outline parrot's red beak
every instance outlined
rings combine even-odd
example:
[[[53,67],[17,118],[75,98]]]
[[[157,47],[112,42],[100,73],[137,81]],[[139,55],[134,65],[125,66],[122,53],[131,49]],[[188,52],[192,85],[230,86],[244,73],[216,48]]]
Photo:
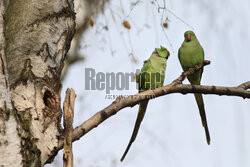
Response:
[[[191,35],[189,34],[187,34],[187,41],[191,41]]]

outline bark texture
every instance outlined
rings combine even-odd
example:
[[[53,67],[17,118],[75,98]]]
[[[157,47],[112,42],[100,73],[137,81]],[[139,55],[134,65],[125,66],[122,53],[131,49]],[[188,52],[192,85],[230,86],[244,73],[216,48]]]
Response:
[[[65,98],[63,106],[63,110],[64,114],[63,113],[64,135],[64,148],[63,155],[64,167],[73,167],[73,160],[72,141],[73,124],[74,114],[74,106],[76,95],[74,90],[72,89],[67,89]]]
[[[54,154],[54,149],[58,144],[59,137],[61,133],[60,121],[61,119],[60,94],[61,86],[60,77],[64,60],[74,33],[75,23],[75,16],[72,0],[55,0],[51,1],[47,0],[42,1],[36,0],[26,0],[22,1],[12,0],[1,0],[0,5],[1,14],[0,17],[0,109],[0,166],[4,166],[8,167],[15,166],[41,166],[50,161],[49,157]]]

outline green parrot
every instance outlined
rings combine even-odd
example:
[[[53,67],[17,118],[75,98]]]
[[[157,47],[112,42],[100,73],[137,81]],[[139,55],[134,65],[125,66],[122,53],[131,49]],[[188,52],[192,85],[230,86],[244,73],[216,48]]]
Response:
[[[201,64],[204,60],[204,51],[197,38],[193,31],[186,31],[184,35],[184,40],[178,52],[178,57],[181,65],[184,71],[186,71],[190,68],[196,66],[194,65]],[[205,130],[206,138],[208,145],[210,144],[210,136],[207,123],[204,105],[202,94],[198,93],[195,93],[194,95],[198,106],[202,123],[203,126]],[[203,68],[193,73],[195,74],[190,75],[187,77],[189,81],[192,85],[200,85],[201,80],[203,71]]]
[[[137,82],[139,86],[139,92],[141,92],[163,86],[164,78],[165,80],[166,61],[170,55],[169,51],[165,48],[161,46],[161,48],[156,48],[148,60],[144,61],[144,64],[139,75],[137,79]],[[141,123],[145,114],[148,103],[148,99],[139,103],[139,109],[138,113],[133,132],[128,145],[121,159],[121,161],[123,161],[132,144],[135,140]]]

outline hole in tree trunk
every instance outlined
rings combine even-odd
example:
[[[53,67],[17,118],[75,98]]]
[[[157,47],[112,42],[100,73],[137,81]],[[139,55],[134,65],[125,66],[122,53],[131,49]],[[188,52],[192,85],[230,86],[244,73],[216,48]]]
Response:
[[[47,89],[44,93],[43,99],[45,106],[51,109],[55,109],[57,105],[56,98],[54,94],[49,90]]]

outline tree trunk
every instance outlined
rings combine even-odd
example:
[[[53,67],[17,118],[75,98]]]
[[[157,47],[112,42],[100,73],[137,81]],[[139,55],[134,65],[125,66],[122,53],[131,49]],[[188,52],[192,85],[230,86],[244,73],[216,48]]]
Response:
[[[42,166],[47,162],[51,161],[50,156],[56,154],[59,137],[62,132],[60,124],[61,117],[60,96],[61,84],[60,77],[63,66],[63,62],[73,36],[75,27],[75,15],[73,7],[73,0],[55,0],[51,1],[47,0],[43,1],[37,0],[1,0],[0,5],[0,87],[0,166],[8,167],[27,166]]]

